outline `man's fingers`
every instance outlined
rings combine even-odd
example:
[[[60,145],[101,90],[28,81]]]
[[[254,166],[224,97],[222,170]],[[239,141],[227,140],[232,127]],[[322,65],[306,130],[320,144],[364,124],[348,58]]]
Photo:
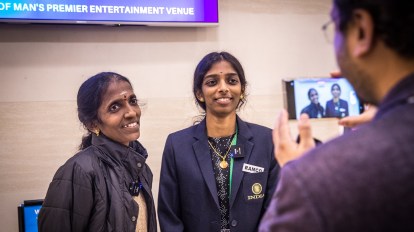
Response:
[[[276,147],[278,147],[283,139],[283,141],[286,141],[286,137],[284,135],[288,129],[287,127],[286,129],[287,119],[285,119],[287,112],[284,110],[282,110],[279,114],[276,120],[273,132],[273,141]],[[287,133],[289,133],[288,131]]]
[[[291,142],[292,138],[291,140],[290,130],[288,122],[288,115],[287,111],[283,109],[280,114],[279,117],[279,141],[282,143],[287,143]]]
[[[281,113],[279,113],[278,117],[276,119],[273,131],[272,132],[273,143],[275,147],[275,155],[276,157],[276,153],[279,146],[279,133],[280,121]]]
[[[288,121],[288,114],[286,110],[282,110],[280,113],[278,118],[277,118],[273,132],[273,141],[275,145],[275,157],[278,161],[278,162],[282,167],[287,161],[291,160],[291,156],[290,151],[292,150],[292,146],[294,146],[294,142],[292,140],[290,135],[290,131]]]
[[[333,78],[338,78],[342,76],[341,72],[339,71],[334,71],[330,73],[330,76]]]
[[[338,124],[345,127],[353,127],[362,123],[364,121],[362,121],[360,116],[348,116],[344,118],[343,118],[338,121]]]
[[[315,145],[315,143],[312,134],[312,130],[309,118],[310,117],[306,114],[301,114],[300,117],[298,124],[298,128],[300,139],[300,144],[299,144],[302,149],[306,149],[307,150],[314,147]]]
[[[370,121],[374,118],[377,111],[377,107],[371,105],[360,115],[354,116],[350,116],[343,118],[338,121],[338,124],[347,127],[353,127],[358,126],[362,124],[366,123]]]

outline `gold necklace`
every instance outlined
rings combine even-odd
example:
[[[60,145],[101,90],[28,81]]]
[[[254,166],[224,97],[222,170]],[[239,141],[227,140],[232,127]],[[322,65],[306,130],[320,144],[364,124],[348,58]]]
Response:
[[[229,147],[224,156],[219,153],[210,142],[209,140],[208,142],[210,146],[213,150],[222,160],[219,165],[222,169],[224,169],[228,167],[228,162],[225,160],[231,148],[231,144],[229,144]]]

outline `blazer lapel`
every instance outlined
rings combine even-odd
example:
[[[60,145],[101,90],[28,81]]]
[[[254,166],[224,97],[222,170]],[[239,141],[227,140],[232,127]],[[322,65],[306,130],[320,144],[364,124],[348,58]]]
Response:
[[[208,146],[208,139],[206,133],[206,123],[204,119],[197,127],[196,132],[197,133],[193,136],[198,140],[193,143],[193,147],[201,172],[210,192],[210,193],[213,198],[215,202],[217,207],[219,207],[218,197],[217,194],[217,190],[213,168],[210,151],[210,149]]]
[[[230,209],[231,209],[241,184],[244,174],[242,170],[243,164],[248,162],[253,149],[254,145],[253,143],[249,141],[253,136],[250,130],[247,126],[245,122],[244,122],[237,116],[238,136],[237,141],[237,145],[241,145],[244,154],[240,157],[234,158],[233,177],[232,183],[232,187],[230,203]]]

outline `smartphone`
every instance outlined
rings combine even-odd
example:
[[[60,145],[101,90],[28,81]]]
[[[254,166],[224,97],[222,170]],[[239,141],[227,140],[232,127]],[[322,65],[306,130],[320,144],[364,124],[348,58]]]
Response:
[[[283,79],[284,96],[284,102],[289,114],[289,119],[298,119],[301,113],[307,113],[309,117],[314,119],[323,118],[342,118],[348,116],[358,115],[362,113],[364,109],[363,104],[357,96],[356,92],[348,81],[344,77],[337,78],[321,77],[319,78],[303,78]]]

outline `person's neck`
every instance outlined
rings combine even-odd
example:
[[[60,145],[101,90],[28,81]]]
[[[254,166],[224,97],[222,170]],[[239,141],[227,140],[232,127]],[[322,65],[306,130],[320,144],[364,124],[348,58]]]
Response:
[[[410,60],[403,58],[390,49],[385,49],[381,52],[384,54],[377,54],[377,59],[374,60],[371,70],[371,75],[373,78],[373,87],[376,91],[375,96],[377,102],[381,102],[383,99],[394,86],[410,74],[414,73],[414,59],[410,59]]]
[[[212,115],[207,114],[206,116],[206,120],[207,134],[209,137],[214,137],[216,138],[230,136],[235,133],[236,127],[236,113],[234,113],[223,117],[219,117]]]
[[[333,102],[335,103],[339,101],[339,98],[333,98]]]
[[[394,70],[388,70],[388,72],[385,77],[384,80],[379,87],[380,92],[379,93],[379,98],[382,102],[382,100],[394,86],[396,86],[401,80],[405,78],[409,75],[413,73],[414,73],[414,62],[410,64],[402,63],[399,65],[395,65],[401,67],[398,69],[394,68]]]

